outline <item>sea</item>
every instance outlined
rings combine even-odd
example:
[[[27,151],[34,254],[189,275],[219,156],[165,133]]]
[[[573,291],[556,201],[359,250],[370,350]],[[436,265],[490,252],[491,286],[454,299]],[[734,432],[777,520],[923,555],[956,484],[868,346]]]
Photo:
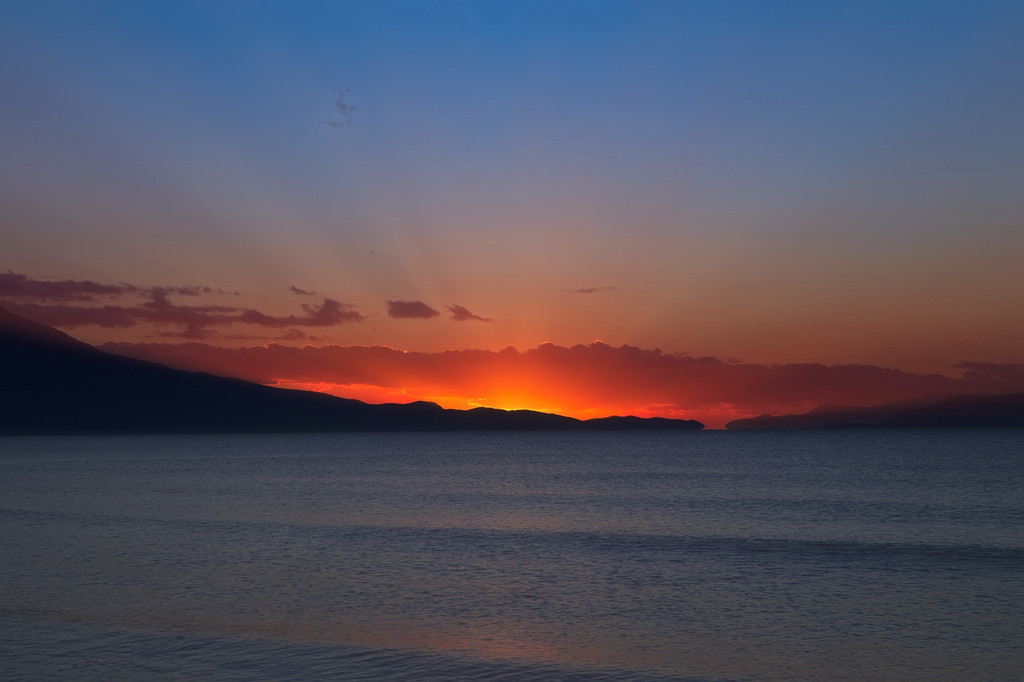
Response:
[[[4,680],[518,680],[623,681],[1020,680],[1024,678],[1024,429],[997,430],[873,430],[729,432],[459,433],[35,437],[0,437],[0,677]]]

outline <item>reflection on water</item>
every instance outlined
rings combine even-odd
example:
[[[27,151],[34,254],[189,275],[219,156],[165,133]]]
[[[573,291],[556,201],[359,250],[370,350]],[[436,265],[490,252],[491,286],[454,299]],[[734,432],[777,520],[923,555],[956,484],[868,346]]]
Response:
[[[65,665],[80,678],[137,678],[145,669],[161,677],[244,679],[798,679],[1011,679],[1024,665],[1019,636],[1024,620],[1024,460],[1019,432],[921,432],[906,433],[744,434],[444,434],[45,439],[5,439],[0,447],[0,528],[6,549],[0,559],[0,665],[24,679],[60,677]]]

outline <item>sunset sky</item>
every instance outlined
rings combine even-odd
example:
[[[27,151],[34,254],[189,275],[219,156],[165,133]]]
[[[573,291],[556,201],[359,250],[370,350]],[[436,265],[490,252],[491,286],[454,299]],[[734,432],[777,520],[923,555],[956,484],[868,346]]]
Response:
[[[821,1],[257,2],[5,0],[0,12],[0,305],[110,350],[281,385],[317,388],[370,401],[430,399],[451,407],[530,407],[584,416],[617,413],[696,417],[715,427],[734,416],[806,410],[824,402],[866,404],[976,390],[1024,390],[1024,4],[1017,0]]]

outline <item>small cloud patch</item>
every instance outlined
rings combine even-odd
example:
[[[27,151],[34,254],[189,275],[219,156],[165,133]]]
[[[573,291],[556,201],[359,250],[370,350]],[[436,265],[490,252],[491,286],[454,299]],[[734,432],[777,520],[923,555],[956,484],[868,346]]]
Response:
[[[407,301],[389,300],[387,304],[389,316],[396,319],[429,319],[440,315],[440,313],[422,301]]]
[[[334,128],[350,125],[353,112],[359,108],[349,103],[348,99],[350,92],[348,89],[335,89],[336,99],[334,106],[342,120],[328,120],[323,123]]]
[[[611,291],[617,288],[613,286],[604,286],[602,287],[590,287],[570,289],[563,289],[567,292],[577,294],[592,294],[607,291]]]
[[[473,313],[463,306],[454,304],[446,306],[446,308],[450,314],[452,319],[456,321],[472,321],[491,322],[492,320]]]

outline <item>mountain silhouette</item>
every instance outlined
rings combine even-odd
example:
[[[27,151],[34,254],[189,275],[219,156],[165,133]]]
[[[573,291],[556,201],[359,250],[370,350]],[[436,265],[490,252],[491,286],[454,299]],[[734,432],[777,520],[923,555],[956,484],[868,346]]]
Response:
[[[775,416],[767,415],[751,418],[735,420],[725,425],[728,430],[771,429],[856,428],[975,428],[1024,427],[1024,393],[999,394],[966,395],[913,403],[900,403],[869,407],[821,406],[804,414]]]
[[[104,352],[55,329],[24,319],[0,307],[0,435],[54,434],[404,431],[515,430],[580,430],[661,429],[698,430],[704,428],[700,421],[620,417],[582,421],[568,417],[526,410],[507,411],[488,408],[449,411],[431,402],[375,405],[314,392],[282,389],[204,373],[183,371],[150,362]]]

